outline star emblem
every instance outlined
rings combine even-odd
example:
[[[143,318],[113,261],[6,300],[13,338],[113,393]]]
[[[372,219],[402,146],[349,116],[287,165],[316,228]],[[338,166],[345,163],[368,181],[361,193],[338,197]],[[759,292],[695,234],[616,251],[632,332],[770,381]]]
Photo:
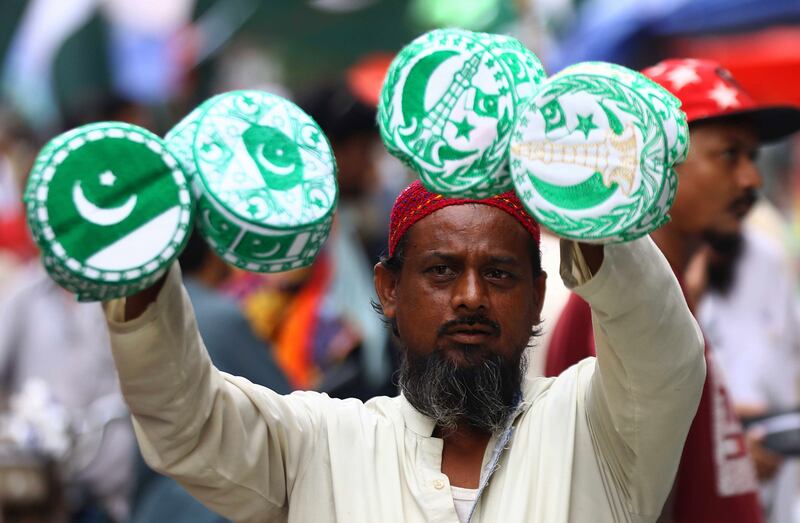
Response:
[[[463,119],[460,123],[454,122],[453,123],[457,129],[456,138],[465,137],[468,141],[470,138],[470,133],[475,127],[469,123],[467,116],[465,115]]]
[[[721,109],[725,109],[738,106],[739,102],[737,98],[737,90],[727,85],[722,82],[718,82],[714,89],[709,92],[709,97],[715,101]]]
[[[700,82],[700,78],[696,71],[693,67],[686,65],[682,65],[675,68],[667,74],[667,78],[670,82],[675,90],[680,90],[688,84]]]
[[[247,210],[250,214],[250,215],[255,217],[256,216],[260,213],[260,206],[255,203],[252,202],[248,204]]]
[[[597,125],[593,121],[593,114],[582,116],[584,115],[577,115],[578,120],[578,124],[575,129],[581,131],[587,140],[592,129],[598,129]]]
[[[667,69],[667,66],[662,63],[652,67],[647,71],[649,76],[659,76],[663,74]]]
[[[116,176],[109,170],[107,170],[99,175],[99,181],[101,185],[109,187],[114,185],[116,180]]]

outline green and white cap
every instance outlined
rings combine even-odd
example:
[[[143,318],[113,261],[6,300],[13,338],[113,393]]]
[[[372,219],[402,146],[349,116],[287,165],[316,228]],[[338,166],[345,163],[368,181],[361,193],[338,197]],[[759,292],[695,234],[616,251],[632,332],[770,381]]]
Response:
[[[378,121],[381,135],[387,150],[414,170],[428,190],[450,197],[483,198],[510,190],[512,186],[507,165],[507,152],[510,134],[519,104],[532,95],[545,75],[539,59],[513,38],[455,29],[433,30],[416,39],[402,50],[390,65],[381,93],[378,109]]]
[[[688,152],[689,142],[689,132],[686,117],[682,110],[680,100],[665,88],[644,75],[638,72],[619,65],[603,62],[592,61],[577,63],[562,70],[559,74],[580,73],[618,79],[630,87],[650,104],[663,124],[669,147],[670,161],[673,165],[684,161]]]
[[[578,67],[563,71],[545,82],[521,112],[513,133],[510,150],[512,176],[515,188],[525,206],[541,224],[563,237],[589,242],[602,243],[634,240],[664,224],[677,186],[666,128],[673,113],[661,114],[656,108],[670,107],[667,101],[652,102],[658,91],[643,95],[632,87],[631,80],[615,68],[601,69],[597,63],[584,69]],[[675,120],[679,121],[681,113],[678,109]],[[680,143],[676,134],[672,143]]]
[[[616,64],[601,62],[582,62],[564,69],[561,73],[577,73],[616,78],[632,88],[635,92],[649,103],[661,122],[667,139],[668,151],[668,165],[673,166],[684,161],[688,152],[690,136],[686,117],[682,110],[680,100],[662,86],[640,73]],[[637,224],[631,227],[629,233],[636,237],[647,234],[669,221],[668,212],[672,205],[677,191],[677,176],[674,169],[670,169],[657,204],[648,211]]]
[[[215,96],[195,110],[167,134],[167,143],[192,175],[198,202],[198,226],[201,233],[218,254],[230,263],[248,271],[263,272],[278,272],[306,266],[313,262],[329,232],[337,202],[336,165],[331,146],[319,126],[296,105],[278,96],[259,91],[235,91]]]
[[[42,252],[43,264],[55,281],[85,301],[100,301],[129,295],[152,285],[162,276],[185,245],[193,218],[193,203],[188,181],[177,159],[157,136],[142,128],[118,122],[103,122],[80,127],[56,137],[43,147],[34,164],[25,193],[29,225]]]

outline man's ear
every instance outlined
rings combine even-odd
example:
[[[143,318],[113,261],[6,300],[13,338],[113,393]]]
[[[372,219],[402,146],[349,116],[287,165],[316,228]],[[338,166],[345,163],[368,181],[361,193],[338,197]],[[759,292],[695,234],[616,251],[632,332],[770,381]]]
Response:
[[[388,319],[394,319],[396,314],[396,302],[397,276],[391,271],[385,267],[379,262],[374,267],[374,281],[375,289],[383,310],[384,316]]]
[[[546,285],[547,273],[543,270],[540,275],[534,279],[534,290],[535,294],[534,298],[535,316],[535,324],[537,325],[541,323],[541,314],[543,307],[546,290]]]

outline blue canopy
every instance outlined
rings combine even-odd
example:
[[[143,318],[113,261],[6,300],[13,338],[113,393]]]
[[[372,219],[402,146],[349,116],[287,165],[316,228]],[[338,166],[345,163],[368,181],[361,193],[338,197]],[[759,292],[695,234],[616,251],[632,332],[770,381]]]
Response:
[[[682,35],[695,35],[744,31],[776,24],[800,23],[800,0],[589,0],[583,5],[571,27],[551,54],[548,61],[550,71],[555,72],[572,63],[589,60],[601,60],[630,65],[635,59],[636,53],[641,52],[655,38]]]

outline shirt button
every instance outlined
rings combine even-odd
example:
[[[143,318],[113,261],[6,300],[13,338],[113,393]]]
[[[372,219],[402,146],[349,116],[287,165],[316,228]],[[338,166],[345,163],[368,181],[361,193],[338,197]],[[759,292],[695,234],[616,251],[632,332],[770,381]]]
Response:
[[[438,479],[433,481],[433,485],[435,489],[440,490],[444,488],[445,484],[443,480]]]

